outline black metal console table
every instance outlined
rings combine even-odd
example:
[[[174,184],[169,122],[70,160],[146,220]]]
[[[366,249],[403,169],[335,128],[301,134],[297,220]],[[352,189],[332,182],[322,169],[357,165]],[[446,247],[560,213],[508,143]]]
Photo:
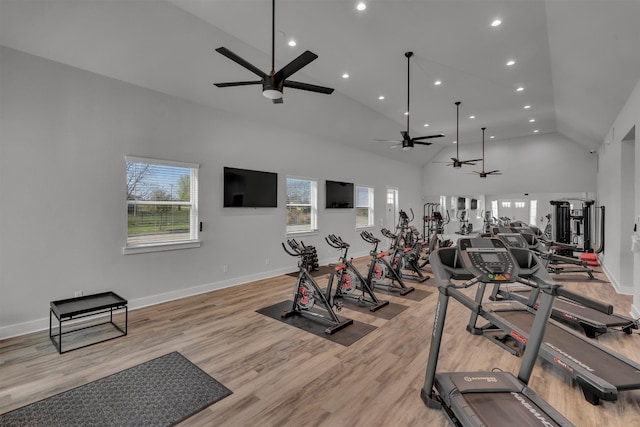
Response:
[[[60,354],[69,351],[81,348],[127,335],[128,321],[128,310],[127,301],[112,291],[84,296],[54,301],[50,302],[50,316],[49,335],[52,342]],[[110,324],[117,330],[121,332],[121,334],[80,346],[64,351],[62,349],[62,336],[68,334],[82,330],[100,326],[106,324]],[[109,313],[108,321],[81,326],[64,332],[62,330],[62,323],[91,316],[99,315]],[[118,326],[113,320],[114,311],[124,309],[125,318],[124,327]],[[58,329],[57,334],[52,333],[52,314],[58,321]]]

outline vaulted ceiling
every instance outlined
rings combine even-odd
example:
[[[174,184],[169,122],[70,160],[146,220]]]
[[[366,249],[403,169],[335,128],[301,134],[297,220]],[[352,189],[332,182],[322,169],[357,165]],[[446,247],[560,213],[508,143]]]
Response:
[[[284,104],[275,105],[262,96],[260,86],[217,88],[212,83],[256,79],[255,75],[213,50],[222,45],[268,73],[271,62],[271,0],[0,0],[0,41],[2,45],[250,118],[314,135],[420,166],[456,139],[455,101],[460,101],[460,144],[479,143],[483,126],[491,140],[508,140],[531,135],[558,132],[588,149],[597,149],[640,76],[640,0],[365,0],[366,10],[356,11],[357,0],[276,0],[275,39],[276,71],[307,49],[320,56],[291,79],[336,88],[331,96],[284,88]],[[411,151],[389,149],[390,143],[373,141],[377,139],[399,139],[406,125],[407,85],[407,51],[415,52],[411,63],[411,136],[445,133],[430,146],[420,146]],[[297,42],[295,48],[287,45],[291,38]],[[502,21],[497,27],[491,25],[496,18]]]

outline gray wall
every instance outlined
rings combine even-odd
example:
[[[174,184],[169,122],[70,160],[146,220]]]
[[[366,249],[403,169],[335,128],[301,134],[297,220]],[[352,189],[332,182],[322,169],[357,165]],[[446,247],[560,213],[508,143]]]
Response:
[[[78,289],[86,294],[111,290],[128,299],[133,308],[296,270],[296,260],[283,253],[279,243],[285,240],[285,176],[292,175],[318,179],[319,193],[319,234],[302,237],[305,243],[317,246],[321,260],[336,261],[337,253],[323,242],[323,237],[334,232],[353,244],[352,254],[368,254],[369,247],[355,229],[355,210],[333,211],[322,208],[324,179],[340,180],[375,187],[376,235],[385,216],[386,186],[398,187],[400,208],[420,207],[420,169],[313,137],[232,116],[227,113],[6,48],[0,48],[1,99],[0,194],[0,338],[46,328],[49,301],[73,296]],[[200,220],[204,222],[201,248],[123,256],[122,251],[126,241],[125,155],[199,163]],[[222,166],[279,172],[279,207],[274,209],[222,209]],[[223,272],[222,265],[228,265],[228,273]]]

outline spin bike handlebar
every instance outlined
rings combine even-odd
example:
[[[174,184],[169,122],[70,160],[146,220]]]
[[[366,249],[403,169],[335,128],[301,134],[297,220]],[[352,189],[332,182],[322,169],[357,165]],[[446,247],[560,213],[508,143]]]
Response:
[[[377,238],[372,234],[368,231],[364,230],[366,231],[362,231],[360,235],[365,241],[372,244],[376,244],[380,243],[380,239]]]
[[[325,241],[331,246],[337,249],[345,249],[350,247],[350,245],[342,240],[341,237],[336,236],[332,234],[327,237],[325,237]]]
[[[311,248],[308,248],[303,245],[299,243],[294,239],[291,239],[286,242],[293,251],[288,250],[284,243],[281,243],[283,248],[285,252],[291,256],[299,257],[302,256],[307,256],[313,253]]]
[[[394,234],[389,230],[385,228],[381,228],[381,233],[386,237],[391,239],[395,239],[399,236],[395,234]]]

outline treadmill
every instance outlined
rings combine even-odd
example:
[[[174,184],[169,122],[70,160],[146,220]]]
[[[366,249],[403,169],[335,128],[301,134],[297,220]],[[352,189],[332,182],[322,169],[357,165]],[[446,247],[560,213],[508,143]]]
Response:
[[[601,400],[613,401],[617,400],[619,391],[640,389],[640,364],[613,351],[577,333],[551,318],[544,332],[543,342],[539,349],[539,355],[553,366],[571,377],[581,388],[585,399],[593,405],[598,405]],[[472,312],[467,329],[472,334],[483,335],[514,355],[520,355],[531,344],[531,339],[536,338],[540,332],[535,323],[537,318],[536,310],[516,301],[484,302],[481,311]],[[525,281],[523,272],[535,279],[550,282],[549,273],[540,264],[538,258],[526,249],[512,247],[509,250],[520,267],[520,283]],[[600,311],[604,305],[563,289],[560,295]],[[458,242],[463,259],[467,251],[478,244],[469,238]],[[482,282],[477,288],[475,303],[479,305],[483,301],[486,283]],[[539,301],[538,310],[542,309],[547,310],[543,298],[544,292]],[[481,326],[477,326],[478,317],[482,317],[489,322]],[[494,238],[489,241],[502,241]]]
[[[600,309],[595,309],[564,298],[557,298],[550,318],[583,332],[588,338],[594,338],[607,332],[611,328],[619,328],[626,334],[631,334],[633,329],[639,329],[638,320],[618,314],[613,312],[613,306],[602,304]],[[501,286],[497,284],[493,289],[490,299],[495,300],[501,299],[516,300],[530,307],[536,308],[539,291],[525,286]],[[495,235],[509,246],[513,247],[535,249],[531,247],[531,242],[527,239],[530,235],[515,233],[500,233]]]
[[[435,409],[442,409],[452,425],[457,426],[515,425],[524,426],[573,426],[573,424],[527,386],[534,366],[555,297],[563,289],[558,285],[550,284],[522,270],[517,260],[499,239],[461,239],[474,242],[473,247],[468,247],[464,252],[456,248],[440,248],[429,257],[439,294],[424,384],[420,394],[425,406]],[[543,289],[540,306],[535,317],[534,332],[524,355],[517,378],[509,372],[482,371],[476,372],[436,372],[449,299],[453,298],[475,313],[485,314],[482,306],[457,289],[497,282],[517,281]],[[452,274],[462,267],[454,263],[459,259],[468,272],[475,277],[458,286],[451,282]],[[522,273],[530,278],[521,280]],[[530,251],[526,250],[532,257],[536,256]]]

